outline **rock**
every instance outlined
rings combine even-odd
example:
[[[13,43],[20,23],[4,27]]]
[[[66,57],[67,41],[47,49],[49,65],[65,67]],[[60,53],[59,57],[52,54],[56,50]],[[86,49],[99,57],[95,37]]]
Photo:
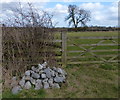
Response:
[[[23,76],[22,79],[25,80],[25,76]]]
[[[34,86],[36,82],[36,80],[31,77],[30,81]]]
[[[40,74],[44,73],[44,71],[42,70],[40,70],[39,73]]]
[[[32,76],[31,77],[36,79],[40,78],[40,75],[36,73],[32,73]]]
[[[51,73],[51,77],[52,75],[54,78],[55,74],[55,73],[52,69]]]
[[[53,79],[51,77],[48,81],[49,85],[52,86],[53,84]]]
[[[32,86],[30,82],[28,80],[25,84],[24,88],[26,89],[30,89]]]
[[[33,65],[31,69],[35,72],[37,69],[36,67],[35,69],[35,65],[34,67]]]
[[[23,88],[25,84],[25,80],[23,79],[19,81],[19,85]]]
[[[57,72],[61,74],[64,74],[62,69],[61,68],[57,68]]]
[[[41,79],[37,79],[36,82],[40,84],[42,84],[42,83]]]
[[[45,75],[46,73],[47,78],[51,78],[52,74],[50,68],[46,68],[44,71]]]
[[[42,88],[43,87],[42,82],[39,78],[38,80],[36,80],[35,86],[35,90],[38,90]]]
[[[68,74],[63,70],[62,70],[65,76],[66,75]]]
[[[64,75],[68,75],[67,74],[63,69],[59,68],[57,68],[57,72],[60,74]]]
[[[37,68],[34,66],[33,65],[31,69],[33,70],[27,70],[22,78],[19,82],[19,86],[18,84],[14,84],[13,83],[15,83],[13,81],[16,81],[16,77],[14,77],[12,78],[12,82],[11,84],[13,84],[13,85],[12,92],[14,94],[18,93],[21,89],[22,91],[22,88],[26,89],[30,89],[32,86],[32,85],[36,87],[33,89],[38,90],[42,88],[47,89],[52,87],[53,88],[60,88],[60,87],[63,81],[64,83],[66,78],[65,76],[68,74],[61,68],[60,68],[52,67],[54,68],[47,67],[47,63],[45,62],[42,64],[38,64],[38,68]]]
[[[35,90],[38,90],[42,88],[43,87],[42,84],[36,83],[35,86]]]
[[[27,81],[28,81],[32,78],[30,76],[26,76],[23,78],[21,78]]]
[[[60,88],[59,84],[58,83],[54,83],[52,86],[52,88]]]
[[[44,78],[42,79],[46,78],[46,74],[41,74],[41,78]]]
[[[16,86],[12,88],[12,94],[16,94],[20,92],[22,89],[20,86]]]
[[[55,67],[51,68],[55,71],[57,71],[57,68]]]
[[[47,62],[45,62],[42,64],[43,68],[46,68],[47,64]]]
[[[38,64],[38,68],[39,70],[43,69],[43,66],[40,64]]]
[[[31,71],[30,70],[31,74],[35,72],[32,70]]]
[[[64,81],[66,79],[65,75],[60,74],[59,77],[63,77]]]
[[[30,76],[30,71],[29,70],[25,72],[25,75]]]
[[[48,81],[48,78],[47,78],[42,81],[43,83]]]
[[[40,70],[38,69],[37,68],[35,72],[38,73],[39,73]]]
[[[63,82],[64,80],[64,78],[62,77],[56,76],[54,79],[55,82],[60,83],[58,82]]]
[[[56,71],[54,74],[56,75],[54,76],[58,76],[58,73]]]
[[[43,83],[44,89],[50,88],[49,85],[49,83],[45,82]]]
[[[37,90],[41,89],[40,85],[38,84],[40,83],[35,83],[35,90]]]

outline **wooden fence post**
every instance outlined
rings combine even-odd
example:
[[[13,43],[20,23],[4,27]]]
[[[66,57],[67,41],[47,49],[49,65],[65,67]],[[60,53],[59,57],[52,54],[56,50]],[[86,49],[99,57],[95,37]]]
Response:
[[[62,44],[62,65],[64,68],[67,64],[67,36],[66,32],[61,31]]]

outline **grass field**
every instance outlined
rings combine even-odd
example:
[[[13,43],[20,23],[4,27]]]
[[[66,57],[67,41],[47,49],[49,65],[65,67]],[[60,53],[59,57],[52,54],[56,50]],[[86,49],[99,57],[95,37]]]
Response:
[[[106,39],[98,39],[100,37],[116,37],[118,36],[118,32],[71,32],[67,33],[67,39],[68,37],[67,42],[67,63],[71,62],[71,61],[75,62],[86,61],[100,61],[100,57],[104,57],[105,60],[106,58],[106,60],[113,57],[113,56],[118,55],[118,39],[111,39],[113,40],[109,39],[105,40]],[[95,37],[96,39],[79,39],[79,37]],[[97,57],[96,57],[92,55],[91,56],[91,52],[85,52],[86,51],[84,50],[89,50],[91,48],[93,49],[91,49],[93,53],[97,56],[99,57]],[[57,34],[57,39],[60,39],[60,35]],[[99,43],[102,45],[95,46],[96,45],[94,44],[98,44]],[[86,53],[83,54],[85,55],[79,56],[84,52]],[[117,56],[116,58],[113,60],[117,60]],[[61,45],[59,42],[58,45]],[[79,46],[79,45],[83,45],[84,46]],[[90,45],[95,45],[93,46]],[[58,54],[59,56],[59,53]]]
[[[12,95],[9,89],[3,92],[3,97],[6,98],[117,98],[119,89],[118,86],[118,67],[117,63],[113,63],[115,64],[95,64],[77,65],[68,65],[64,68],[65,70],[68,74],[66,83],[62,85],[61,89],[50,89],[46,90],[42,89],[43,90],[36,91],[33,89],[29,90],[25,90],[16,95]],[[118,33],[116,32],[69,32],[71,33],[67,33],[68,38],[69,37],[92,36],[118,36]],[[80,40],[74,40],[74,43],[79,44],[77,43],[83,44],[87,44],[98,43],[99,41],[98,39],[94,40],[88,39],[90,40],[82,40],[78,39]],[[78,60],[83,61],[91,61],[100,60],[97,58],[92,57],[89,53],[86,53],[86,56],[85,56],[81,59],[71,60],[74,61]],[[119,53],[116,51],[111,51],[109,52],[99,52],[95,53],[98,55],[102,55],[106,56],[107,57],[105,59],[109,59],[111,57],[108,57],[105,55],[111,55],[112,58],[112,55],[116,55]],[[93,49],[95,50],[112,49],[116,49],[119,47],[117,46],[99,46],[95,48]],[[68,51],[75,50],[82,50],[82,49],[75,46],[71,47],[67,46]],[[77,55],[81,53],[68,53],[69,56],[79,56]],[[108,40],[103,43],[110,43],[112,42]],[[66,44],[70,45],[72,41],[71,41]],[[58,40],[60,38],[58,34],[57,36]],[[85,48],[90,48],[90,46],[86,46]],[[119,40],[115,39],[116,42]]]

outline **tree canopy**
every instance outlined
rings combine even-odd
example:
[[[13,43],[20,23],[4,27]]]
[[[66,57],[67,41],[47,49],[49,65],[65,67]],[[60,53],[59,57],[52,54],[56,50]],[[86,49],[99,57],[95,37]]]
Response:
[[[69,27],[71,25],[75,27],[76,29],[81,22],[82,27],[83,26],[86,26],[86,24],[89,20],[90,22],[90,11],[89,11],[82,9],[81,9],[75,5],[69,5],[68,8],[68,15],[65,19],[65,21],[69,21]]]

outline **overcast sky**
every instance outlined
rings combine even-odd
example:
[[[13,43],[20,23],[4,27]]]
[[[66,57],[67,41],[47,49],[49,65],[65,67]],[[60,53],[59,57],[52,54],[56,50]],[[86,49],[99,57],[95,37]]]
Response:
[[[18,0],[22,2],[23,7],[26,7],[26,2],[32,2],[35,7],[39,10],[43,9],[54,14],[54,19],[53,17],[54,22],[58,22],[57,27],[67,27],[68,25],[68,23],[64,21],[65,17],[68,13],[67,12],[67,8],[69,4],[74,4],[80,7],[81,8],[91,11],[91,21],[86,25],[91,26],[117,26],[118,24],[118,4],[117,0],[86,0],[24,0],[24,3],[22,0]],[[0,11],[0,20],[6,19],[6,17],[12,17],[12,12],[10,8],[14,8],[17,7],[17,0],[1,0],[0,3],[1,6],[2,4],[2,7]]]

